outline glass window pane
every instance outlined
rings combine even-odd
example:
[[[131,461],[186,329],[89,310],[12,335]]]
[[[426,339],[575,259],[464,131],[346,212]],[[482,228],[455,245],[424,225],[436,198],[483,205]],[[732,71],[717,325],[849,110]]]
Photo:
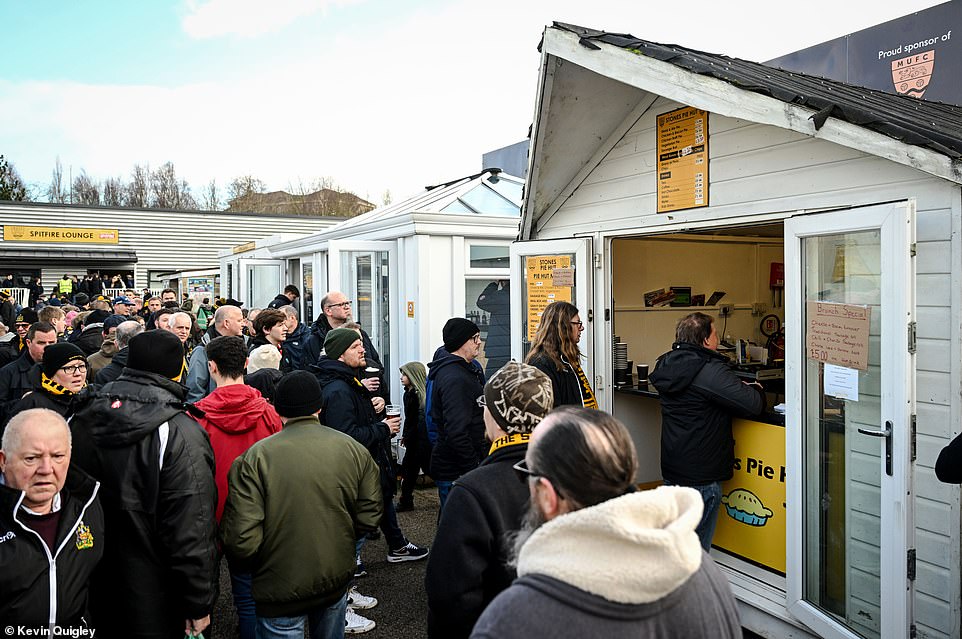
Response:
[[[847,374],[857,376],[857,399],[841,399],[838,391],[826,392],[826,363],[807,356],[803,384],[803,425],[805,546],[805,598],[864,638],[880,637],[881,458],[885,440],[857,432],[859,428],[882,429],[880,377],[881,262],[880,231],[874,230],[803,239],[804,300],[856,306],[870,310],[868,370],[843,369]],[[808,326],[807,303],[802,326]]]
[[[465,285],[465,296],[466,304],[465,317],[476,323],[481,331],[482,348],[478,359],[483,367],[487,379],[510,359],[511,330],[510,311],[510,284],[507,274],[503,280],[466,280]]]
[[[486,186],[481,185],[462,195],[460,198],[463,202],[476,211],[481,214],[488,215],[499,215],[516,217],[520,215],[520,207],[506,199]]]
[[[251,308],[265,308],[270,301],[277,295],[280,276],[280,266],[276,264],[251,265],[249,272],[249,297]]]
[[[476,245],[471,245],[469,253],[470,268],[509,268],[509,246]]]
[[[344,292],[353,302],[353,318],[371,338],[380,358],[380,362],[388,373],[391,369],[390,335],[389,272],[389,253],[385,251],[376,252],[364,251],[342,253],[341,257],[343,277],[347,285]]]

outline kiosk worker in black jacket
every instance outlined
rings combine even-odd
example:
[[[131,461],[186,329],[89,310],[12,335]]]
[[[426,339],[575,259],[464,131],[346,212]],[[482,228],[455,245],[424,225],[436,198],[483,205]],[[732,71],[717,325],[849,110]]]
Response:
[[[101,495],[110,541],[91,587],[91,610],[102,635],[165,639],[199,633],[206,628],[216,596],[219,574],[215,514],[217,502],[212,448],[205,430],[187,414],[186,389],[180,382],[185,367],[183,347],[178,336],[162,329],[138,334],[130,340],[127,367],[116,381],[104,385],[71,420],[74,462],[102,484]]]
[[[659,392],[662,411],[661,466],[665,483],[693,487],[701,493],[705,505],[702,519],[696,530],[702,546],[706,551],[710,548],[721,498],[721,482],[733,477],[734,441],[732,433],[732,416],[751,417],[759,415],[765,408],[765,395],[760,383],[744,383],[731,371],[728,358],[717,352],[719,338],[711,317],[697,311],[681,319],[676,327],[676,340],[671,350],[659,357],[649,379]]]
[[[35,633],[50,629],[51,623],[60,628],[86,628],[90,619],[87,610],[88,581],[104,552],[104,517],[98,497],[99,484],[71,464],[70,432],[64,419],[48,409],[33,409],[17,414],[4,432],[0,454],[0,583],[0,619],[6,624],[27,627]]]

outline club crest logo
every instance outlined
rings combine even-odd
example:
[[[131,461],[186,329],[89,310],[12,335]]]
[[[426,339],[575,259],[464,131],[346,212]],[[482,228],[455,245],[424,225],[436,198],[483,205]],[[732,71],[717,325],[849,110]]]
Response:
[[[94,538],[90,529],[90,528],[81,521],[77,528],[76,539],[76,548],[79,550],[90,549],[94,547]]]
[[[901,95],[905,95],[921,99],[930,81],[934,71],[935,57],[935,50],[931,50],[892,61],[891,68],[894,87],[896,92]]]

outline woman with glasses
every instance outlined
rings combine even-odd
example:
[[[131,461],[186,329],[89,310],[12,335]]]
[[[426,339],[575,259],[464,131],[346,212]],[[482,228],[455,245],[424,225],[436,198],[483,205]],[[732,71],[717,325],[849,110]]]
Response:
[[[541,370],[551,379],[554,395],[554,406],[571,405],[592,408],[598,407],[591,385],[580,364],[582,355],[579,347],[579,343],[584,327],[577,307],[567,302],[555,302],[546,306],[526,360],[527,363]]]
[[[87,360],[82,350],[70,343],[62,342],[49,345],[44,349],[40,367],[34,369],[33,389],[15,404],[9,415],[10,417],[25,410],[36,408],[46,408],[54,411],[68,419],[76,412],[84,396],[80,392],[86,387],[87,371]]]

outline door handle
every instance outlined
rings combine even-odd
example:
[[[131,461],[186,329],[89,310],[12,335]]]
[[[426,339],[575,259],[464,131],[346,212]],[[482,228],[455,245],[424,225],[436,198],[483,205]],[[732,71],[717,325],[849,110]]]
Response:
[[[884,438],[885,440],[885,453],[886,475],[893,476],[892,461],[892,436],[893,430],[891,421],[886,421],[884,430],[861,428],[857,429],[859,433],[870,436]]]

